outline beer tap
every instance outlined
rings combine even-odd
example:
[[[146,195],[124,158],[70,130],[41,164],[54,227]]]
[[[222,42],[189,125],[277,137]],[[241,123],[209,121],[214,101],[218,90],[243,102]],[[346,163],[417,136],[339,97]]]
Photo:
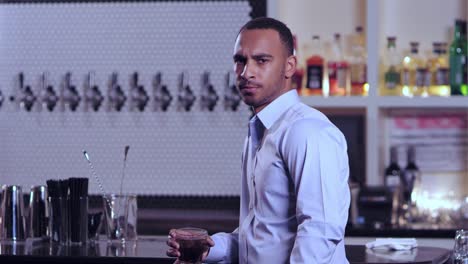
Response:
[[[228,110],[237,111],[238,107],[240,103],[241,99],[239,92],[235,84],[234,85],[235,81],[231,80],[233,75],[228,72],[226,75],[226,79],[224,93],[224,106],[225,110]]]
[[[15,102],[16,102],[19,107],[23,108],[27,111],[31,111],[36,100],[36,97],[33,92],[30,86],[25,86],[24,83],[24,74],[25,73],[21,72],[18,75],[18,82],[14,93],[15,94],[10,97],[10,101]]]
[[[94,112],[98,111],[104,99],[104,98],[98,86],[96,85],[95,80],[95,72],[89,72],[87,76],[87,77],[84,90],[84,105],[85,111],[87,111],[91,108]]]
[[[117,72],[113,72],[111,76],[110,82],[107,95],[108,97],[108,110],[111,111],[121,111],[124,105],[127,98],[124,92],[121,87],[118,83],[118,74]]]
[[[134,72],[131,78],[130,89],[130,110],[134,112],[137,108],[140,112],[144,111],[145,108],[149,100],[149,97],[146,91],[142,85],[139,85],[138,78],[138,73]]]
[[[50,85],[48,76],[49,76],[48,72],[45,72],[41,75],[40,84],[39,98],[40,102],[39,105],[40,109],[45,108],[49,111],[52,112],[54,109],[59,99],[52,85]]]
[[[166,112],[173,98],[170,93],[166,85],[162,84],[162,74],[163,73],[159,72],[155,75],[153,82],[153,89],[154,107],[154,111],[161,110]]]
[[[67,107],[72,111],[76,111],[78,107],[81,100],[81,96],[80,96],[76,87],[72,83],[72,73],[68,71],[65,75],[61,89],[61,100],[62,108],[63,112]]]
[[[183,109],[186,111],[190,111],[190,110],[194,103],[196,99],[195,95],[190,87],[187,83],[188,77],[185,76],[188,75],[185,72],[181,73],[179,77],[178,94],[178,107],[179,109]]]
[[[2,106],[4,99],[4,97],[2,92],[0,89],[0,108]]]
[[[214,87],[210,82],[210,73],[208,72],[204,72],[202,78],[201,100],[201,106],[202,110],[208,109],[209,111],[213,111],[216,105],[219,98]]]

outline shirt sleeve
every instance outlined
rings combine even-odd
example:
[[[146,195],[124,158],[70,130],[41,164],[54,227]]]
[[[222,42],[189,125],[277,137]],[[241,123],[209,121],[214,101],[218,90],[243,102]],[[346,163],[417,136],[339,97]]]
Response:
[[[338,250],[343,250],[345,228],[348,217],[348,211],[350,199],[348,183],[349,171],[346,142],[341,132],[331,124],[325,121],[315,122],[305,119],[294,123],[285,137],[285,141],[283,145],[283,157],[295,186],[296,202],[296,216],[298,223],[297,233],[293,249],[290,258],[290,263],[347,263],[344,252],[334,252]],[[337,256],[344,259],[337,260]]]
[[[212,238],[215,244],[210,250],[209,254],[205,260],[206,263],[238,263],[238,228],[231,233],[225,233],[223,232],[214,234],[211,238]]]

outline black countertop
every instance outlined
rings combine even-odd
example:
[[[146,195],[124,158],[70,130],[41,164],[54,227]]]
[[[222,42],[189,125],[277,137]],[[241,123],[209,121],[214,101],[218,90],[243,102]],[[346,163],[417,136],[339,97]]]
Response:
[[[137,242],[129,242],[125,246],[109,244],[103,240],[93,244],[89,244],[85,246],[67,246],[51,245],[47,241],[43,242],[38,241],[34,243],[27,242],[25,243],[0,242],[0,263],[65,263],[69,264],[80,263],[101,263],[105,264],[130,263],[140,264],[153,263],[174,263],[174,259],[166,256],[165,253],[168,248],[165,243],[167,236],[141,236]],[[440,248],[428,247],[419,247],[409,251],[376,251],[367,249],[361,245],[347,245],[346,250],[347,258],[351,264],[366,263],[374,263],[372,264],[384,263],[447,263],[451,254],[450,250]]]
[[[391,228],[381,228],[377,229],[369,227],[354,227],[349,224],[346,228],[345,235],[347,237],[404,237],[427,238],[454,238],[456,230],[454,229],[448,229],[426,228],[403,228],[399,227]]]

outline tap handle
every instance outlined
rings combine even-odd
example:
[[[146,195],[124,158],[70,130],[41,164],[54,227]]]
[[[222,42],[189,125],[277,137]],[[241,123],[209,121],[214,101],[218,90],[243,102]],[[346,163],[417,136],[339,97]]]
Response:
[[[240,104],[241,98],[238,90],[232,79],[232,75],[229,71],[226,75],[225,88],[224,101],[224,105],[226,110],[228,109],[233,111],[237,111],[238,107]]]
[[[78,107],[81,100],[81,98],[76,87],[76,86],[73,85],[72,82],[71,72],[67,72],[66,77],[66,87],[68,96],[67,96],[66,100],[68,101],[69,107],[71,111],[76,111]]]
[[[138,72],[134,72],[132,75],[131,80],[131,87],[138,87]]]
[[[48,85],[46,89],[46,95],[47,95],[45,100],[46,106],[47,109],[51,112],[53,111],[58,101],[58,97],[55,91],[51,85]]]
[[[2,92],[0,89],[0,108],[2,106],[4,99],[4,97]]]
[[[193,91],[191,90],[190,86],[186,85],[184,89],[185,89],[186,96],[185,97],[185,103],[184,107],[186,111],[190,111],[190,110],[194,103],[196,99],[196,98]]]
[[[23,89],[23,97],[22,102],[24,106],[24,107],[27,111],[31,111],[33,107],[35,100],[36,102],[36,97],[33,92],[30,86],[25,86]]]
[[[139,76],[137,72],[134,72],[131,79],[131,110],[136,109],[138,109],[141,113],[145,108],[149,100],[149,97],[146,91],[142,85],[139,85],[139,81],[138,78]]]
[[[137,101],[137,107],[140,112],[143,112],[149,100],[149,97],[146,91],[143,86],[138,86],[137,89],[137,96],[138,94]]]
[[[95,73],[93,72],[89,72],[88,74],[87,83],[85,89],[85,95],[86,109],[88,106],[89,103],[94,112],[98,111],[104,99],[104,98],[98,86],[96,85],[95,80]]]
[[[30,86],[25,86],[24,81],[24,73],[20,72],[18,76],[18,93],[15,98],[26,111],[31,111],[33,107],[36,100],[36,96],[35,96],[33,91]]]
[[[160,85],[161,85],[162,81],[162,74],[163,73],[159,72],[155,75],[154,82],[153,80],[154,87],[156,87]]]
[[[202,109],[208,109],[209,111],[213,111],[216,105],[219,98],[214,87],[210,82],[209,76],[209,72],[205,72],[202,77],[202,94],[201,103]]]
[[[162,74],[163,73],[159,72],[155,75],[153,82],[153,90],[154,108],[155,112],[157,110],[167,111],[168,108],[173,98],[167,87],[167,86],[162,84]]]
[[[92,109],[96,112],[98,111],[104,99],[104,97],[101,92],[97,85],[95,85],[91,87],[93,95],[92,105]]]
[[[192,90],[189,85],[185,85],[187,86],[182,87],[182,91],[179,93],[178,98],[179,103],[180,107],[184,109],[186,111],[190,111],[196,99],[196,98]]]
[[[44,105],[48,111],[52,112],[54,109],[59,99],[52,85],[49,84],[48,79],[48,73],[44,72],[41,77],[41,90],[39,96],[40,102],[41,100],[42,105]]]
[[[161,88],[162,100],[161,109],[166,112],[170,104],[173,99],[173,98],[166,85],[163,85]]]
[[[108,93],[109,103],[109,108],[112,110],[121,111],[125,103],[127,98],[121,87],[118,83],[118,73],[114,72],[111,77],[111,81],[109,87]]]

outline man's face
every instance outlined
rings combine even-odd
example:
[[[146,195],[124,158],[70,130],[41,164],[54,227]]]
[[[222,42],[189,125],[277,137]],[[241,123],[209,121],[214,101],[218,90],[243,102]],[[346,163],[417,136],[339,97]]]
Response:
[[[248,105],[253,107],[256,113],[263,109],[267,105],[289,89],[286,84],[286,78],[293,74],[295,69],[295,64],[291,74],[291,66],[288,62],[288,56],[285,48],[280,39],[278,32],[270,29],[254,29],[252,30],[243,30],[239,35],[236,40],[234,51],[234,68],[237,78],[237,86],[244,102]]]

